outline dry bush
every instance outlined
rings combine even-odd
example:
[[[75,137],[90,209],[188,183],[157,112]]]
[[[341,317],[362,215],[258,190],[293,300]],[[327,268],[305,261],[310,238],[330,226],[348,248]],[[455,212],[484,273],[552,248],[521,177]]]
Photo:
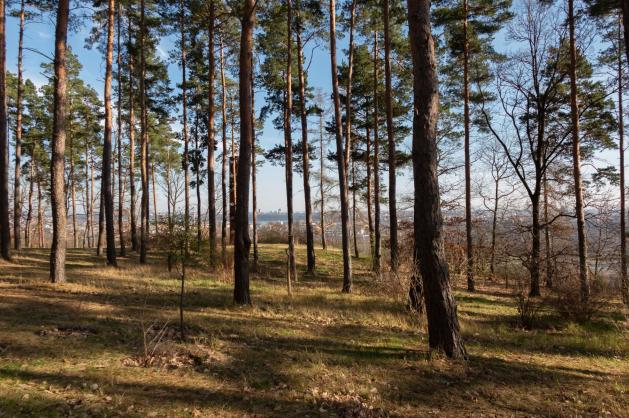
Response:
[[[607,303],[607,289],[603,281],[599,279],[593,278],[590,283],[590,296],[587,302],[581,300],[581,294],[579,274],[577,268],[566,265],[557,272],[551,298],[549,298],[553,308],[562,316],[568,319],[580,322],[586,322],[590,320],[604,308]]]

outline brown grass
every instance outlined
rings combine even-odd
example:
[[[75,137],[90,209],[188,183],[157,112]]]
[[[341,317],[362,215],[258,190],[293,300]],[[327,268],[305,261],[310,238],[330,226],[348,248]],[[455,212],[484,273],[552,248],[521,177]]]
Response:
[[[123,259],[119,269],[109,268],[89,251],[70,250],[68,262],[69,283],[61,286],[47,284],[47,250],[27,250],[17,256],[15,262],[0,264],[0,416],[313,416],[627,416],[629,356],[625,325],[616,305],[595,321],[580,326],[543,312],[550,327],[526,332],[513,326],[517,313],[514,300],[502,289],[489,283],[473,294],[458,291],[459,312],[470,359],[468,363],[451,362],[428,353],[424,323],[406,312],[403,302],[383,291],[387,283],[375,280],[368,271],[368,259],[355,260],[356,290],[352,295],[340,294],[340,254],[333,250],[317,252],[319,268],[316,278],[301,277],[292,299],[286,296],[282,245],[262,245],[260,273],[252,280],[253,307],[241,308],[231,305],[230,273],[210,271],[202,257],[195,258],[188,282],[186,298],[186,342],[178,341],[177,322],[178,281],[175,274],[169,275],[161,259],[151,259],[149,266],[138,266],[135,259]],[[144,332],[151,337],[164,330],[149,362],[142,362]],[[299,247],[298,258],[304,260],[306,251]]]

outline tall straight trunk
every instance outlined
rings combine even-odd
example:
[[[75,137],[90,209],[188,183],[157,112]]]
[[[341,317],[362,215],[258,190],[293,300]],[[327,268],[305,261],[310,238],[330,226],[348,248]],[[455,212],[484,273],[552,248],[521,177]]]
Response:
[[[540,282],[541,268],[540,264],[541,244],[541,237],[540,208],[540,187],[536,186],[535,191],[531,197],[532,211],[532,244],[531,251],[530,274],[531,279],[529,296],[536,297],[541,295],[540,288]]]
[[[155,233],[157,236],[159,233],[159,224],[158,220],[157,201],[155,175],[155,163],[149,160],[149,167],[151,175],[151,186],[150,191],[151,189],[153,200],[152,198],[153,206],[153,213]],[[147,223],[147,232],[149,229]]]
[[[84,186],[85,190],[84,197],[84,210],[86,217],[85,229],[84,233],[83,244],[83,248],[87,247],[85,246],[91,247],[91,237],[90,235],[92,219],[90,206],[91,198],[90,193],[88,153],[88,147],[87,143],[84,150],[85,166],[85,179]]]
[[[252,130],[252,167],[251,176],[252,198],[252,231],[253,253],[253,271],[255,274],[258,270],[259,255],[258,246],[257,213],[257,153],[256,155],[257,147],[255,125],[255,91],[252,87],[252,120],[251,124]],[[254,69],[252,66],[251,77],[251,85],[254,86]]]
[[[149,180],[148,157],[148,132],[146,102],[146,69],[145,46],[146,27],[145,16],[145,0],[141,0],[140,5],[140,33],[139,37],[140,59],[140,108],[141,116],[140,151],[142,187],[141,204],[140,246],[140,263],[147,263],[147,243],[149,232],[150,206],[149,205]]]
[[[73,237],[73,248],[77,248],[78,246],[77,224],[76,211],[76,198],[75,175],[74,152],[73,140],[71,136],[70,141],[70,168],[69,179],[71,190],[72,219]]]
[[[220,56],[221,78],[222,110],[222,166],[221,170],[222,204],[221,242],[221,251],[222,263],[225,268],[227,265],[227,222],[228,206],[227,183],[226,179],[227,173],[227,123],[226,86],[223,51],[223,43],[221,37],[220,44]]]
[[[499,175],[497,175],[494,181],[494,205],[492,213],[491,243],[490,254],[490,269],[491,279],[495,278],[495,256],[496,252],[497,230],[497,225],[500,193],[499,189],[500,179]]]
[[[391,54],[391,41],[389,11],[389,0],[384,0],[383,4],[384,26],[385,72],[385,101],[386,121],[388,145],[389,187],[389,209],[390,231],[390,256],[391,270],[395,273],[398,267],[398,245],[396,187],[396,150],[393,123],[392,95]]]
[[[463,34],[464,38],[463,47],[463,90],[464,112],[464,153],[465,187],[465,219],[466,233],[467,291],[475,291],[472,228],[471,197],[471,171],[470,148],[470,123],[469,100],[469,52],[468,29],[468,0],[463,0]]]
[[[105,103],[105,127],[103,149],[102,183],[101,190],[105,208],[106,239],[107,249],[106,247],[107,261],[108,265],[117,266],[116,255],[115,233],[114,218],[114,200],[112,190],[112,156],[113,152],[112,141],[113,132],[111,91],[112,87],[113,69],[114,30],[115,26],[115,0],[108,0],[107,42],[106,57],[106,69],[104,93]]]
[[[345,151],[344,155],[346,172],[349,176],[349,166],[352,146],[351,135],[351,118],[352,116],[351,101],[353,74],[354,37],[355,14],[357,0],[352,0],[350,8],[349,33],[348,58],[348,75],[346,87],[346,107],[345,136]]]
[[[301,125],[302,148],[303,184],[304,190],[306,234],[307,258],[307,274],[311,275],[314,274],[316,260],[315,256],[313,223],[311,190],[310,183],[310,168],[309,153],[307,112],[305,90],[305,74],[303,66],[302,21],[301,12],[302,4],[302,0],[299,0],[298,6],[296,40],[298,60],[300,113]]]
[[[358,246],[357,235],[357,218],[356,197],[357,189],[356,182],[356,178],[355,161],[352,157],[351,165],[352,175],[352,227],[353,235],[354,253],[356,259],[360,257]]]
[[[570,89],[572,136],[573,173],[575,193],[578,243],[579,263],[579,274],[581,290],[581,302],[586,303],[589,301],[590,291],[587,262],[587,246],[585,230],[585,221],[583,197],[583,189],[581,175],[581,160],[579,124],[579,114],[577,84],[577,64],[574,13],[574,0],[568,0],[568,18],[570,45]]]
[[[183,121],[183,130],[182,134],[184,143],[183,162],[184,182],[184,252],[187,254],[189,248],[190,200],[190,185],[189,162],[189,144],[188,131],[187,108],[187,80],[186,67],[187,63],[186,48],[185,23],[186,16],[185,11],[184,0],[179,0],[180,10],[180,27],[181,43],[180,47],[181,51],[182,83],[182,99]]]
[[[8,180],[9,158],[9,150],[7,126],[7,107],[6,74],[6,21],[5,17],[6,5],[4,0],[0,0],[0,256],[6,260],[10,260],[11,256],[10,251],[10,232],[9,209],[9,189]],[[63,177],[61,180],[61,189],[63,192]]]
[[[139,246],[137,232],[137,223],[136,218],[137,214],[136,205],[137,196],[136,193],[135,170],[135,106],[134,101],[135,95],[133,82],[135,73],[134,64],[134,57],[132,49],[132,26],[131,11],[129,8],[128,27],[128,44],[129,64],[129,119],[129,170],[130,204],[130,222],[131,250],[135,252],[139,251]]]
[[[196,216],[197,242],[196,251],[199,252],[201,247],[202,235],[201,195],[200,185],[201,181],[200,174],[199,169],[200,171],[199,156],[200,154],[198,129],[199,125],[199,111],[198,107],[195,111],[195,132],[194,136],[195,140],[195,149],[197,158],[195,158],[196,189],[196,194],[197,202],[196,207],[197,211]],[[211,262],[214,263],[215,259],[214,257]],[[214,142],[212,140],[212,147]]]
[[[417,272],[421,274],[428,323],[429,345],[432,350],[443,351],[450,358],[466,358],[467,354],[460,334],[456,304],[452,294],[447,263],[445,257],[442,230],[442,219],[437,171],[437,154],[436,133],[438,113],[438,83],[434,47],[430,24],[430,5],[428,1],[408,0],[409,35],[413,60],[413,79],[414,101],[413,132],[414,210],[414,233],[415,239],[414,260]],[[413,278],[413,284],[419,283],[421,279],[415,274]]]
[[[319,116],[319,132],[320,136],[319,140],[320,150],[320,173],[319,177],[320,195],[321,199],[320,204],[320,221],[321,237],[322,249],[326,251],[327,245],[326,245],[325,222],[325,201],[324,178],[325,167],[324,152],[324,140],[323,133],[324,129],[323,116],[324,118],[323,111],[320,111]]]
[[[237,162],[235,142],[235,122],[233,102],[230,99],[230,119],[231,141],[231,157],[229,186],[230,190],[229,212],[230,224],[230,244],[234,244],[235,234],[236,211],[237,189],[236,181],[237,171]]]
[[[117,8],[117,87],[118,91],[117,104],[117,146],[118,168],[118,227],[120,251],[120,257],[126,256],[126,250],[124,232],[123,214],[124,198],[124,182],[122,166],[123,166],[122,149],[122,77],[121,44],[121,34],[122,12],[121,3],[119,0]]]
[[[373,77],[374,87],[373,97],[374,125],[374,163],[373,161],[374,172],[374,246],[373,269],[376,274],[380,274],[381,264],[381,229],[380,222],[381,218],[380,195],[380,184],[379,142],[379,127],[378,104],[378,82],[379,78],[378,71],[378,32],[374,31],[374,49],[373,53],[374,59]]]
[[[367,122],[366,129],[366,150],[365,161],[367,174],[366,183],[367,192],[366,195],[367,213],[369,233],[370,254],[373,264],[374,254],[374,231],[372,207],[372,169],[371,162],[372,164],[371,149],[371,133]],[[367,112],[366,119],[368,120],[369,116],[368,111]]]
[[[627,61],[629,61],[629,0],[620,0],[621,2],[622,19],[623,25],[624,44]]]
[[[343,282],[342,291],[347,293],[351,292],[352,284],[352,271],[349,238],[349,206],[347,177],[343,154],[342,125],[340,98],[338,84],[336,54],[336,13],[335,0],[330,0],[329,8],[330,20],[330,58],[332,85],[334,103],[335,131],[339,182],[341,209],[341,219],[343,262]]]
[[[18,60],[16,109],[15,155],[14,184],[14,212],[13,216],[14,240],[14,250],[21,250],[21,227],[22,205],[21,178],[21,164],[22,128],[22,114],[23,78],[23,44],[25,21],[25,0],[20,0],[19,25]]]
[[[286,81],[284,119],[285,168],[285,174],[287,205],[288,244],[289,270],[287,280],[289,295],[291,292],[291,281],[297,281],[296,273],[293,222],[293,170],[292,129],[291,125],[292,113],[292,0],[287,0],[287,44]]]
[[[43,219],[44,213],[43,200],[43,196],[41,188],[41,180],[42,179],[38,178],[37,183],[37,188],[38,210],[37,228],[38,236],[38,247],[42,249],[45,245]]]
[[[34,159],[31,159],[29,166],[29,182],[28,205],[26,221],[24,230],[25,236],[25,245],[27,248],[31,248],[31,229],[32,217],[33,205],[34,183]]]
[[[620,223],[621,261],[621,281],[622,297],[625,305],[629,305],[629,283],[627,271],[626,234],[626,218],[625,179],[625,161],[624,128],[623,99],[623,85],[622,40],[622,15],[619,19],[618,32],[618,58],[617,67],[618,89],[618,115],[619,137],[620,195]]]
[[[208,131],[207,158],[208,206],[209,248],[210,246],[210,263],[215,263],[217,259],[217,246],[216,237],[217,233],[216,218],[216,198],[215,175],[216,170],[215,151],[215,145],[216,141],[215,134],[215,92],[214,88],[215,68],[215,45],[214,41],[215,31],[215,0],[210,0],[210,18],[208,34],[209,42],[208,48],[209,56],[208,91]]]
[[[105,196],[101,182],[101,187],[99,191],[99,208],[98,227],[98,231],[97,248],[96,252],[97,256],[101,256],[104,249],[106,245],[106,235],[105,228],[106,230],[105,221],[105,212],[104,208],[105,204]]]
[[[242,27],[241,34],[239,65],[240,69],[239,78],[240,131],[241,136],[237,178],[237,198],[234,255],[234,276],[235,280],[234,293],[234,303],[242,305],[251,303],[249,288],[249,259],[250,243],[248,221],[251,160],[252,142],[253,144],[251,121],[252,123],[252,95],[251,74],[253,63],[252,53],[253,45],[253,35],[255,23],[255,0],[245,0],[241,23]]]
[[[546,274],[546,285],[549,289],[553,287],[552,253],[550,231],[548,205],[549,207],[548,198],[548,182],[546,172],[543,177],[543,184],[544,190],[543,194],[544,214],[544,222],[545,244],[545,248],[546,256],[545,254]]]
[[[66,93],[67,83],[66,64],[67,36],[69,16],[69,0],[58,0],[55,40],[54,81],[54,102],[51,168],[51,198],[53,229],[53,236],[50,257],[50,278],[53,283],[65,283],[66,237],[66,213],[64,201],[65,144],[66,140],[66,102],[67,98]],[[5,227],[4,231],[9,231]]]

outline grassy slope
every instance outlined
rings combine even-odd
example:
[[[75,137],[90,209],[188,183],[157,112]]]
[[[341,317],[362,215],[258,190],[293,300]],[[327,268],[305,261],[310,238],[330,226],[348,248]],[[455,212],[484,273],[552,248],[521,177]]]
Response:
[[[75,250],[69,252],[68,285],[54,286],[47,283],[47,251],[29,250],[18,256],[16,264],[0,264],[0,416],[340,416],[458,416],[488,414],[502,416],[627,416],[627,392],[629,388],[629,348],[622,318],[608,318],[586,326],[562,323],[557,329],[524,332],[509,325],[516,313],[511,299],[496,286],[487,285],[474,295],[458,291],[459,312],[470,358],[469,363],[452,363],[428,355],[424,324],[409,316],[400,302],[384,295],[369,277],[366,260],[355,261],[356,291],[350,295],[340,294],[340,256],[336,251],[318,252],[319,274],[316,279],[305,279],[297,286],[294,297],[288,300],[282,276],[284,265],[282,246],[262,246],[260,274],[252,281],[253,308],[232,307],[229,277],[212,277],[201,264],[191,270],[186,299],[189,339],[180,344],[174,334],[177,319],[178,281],[155,259],[146,267],[137,266],[134,260],[122,260],[122,270],[108,268],[90,252]],[[170,330],[157,349],[153,367],[137,367],[142,349],[142,325],[167,323]],[[305,258],[302,247],[298,259]]]

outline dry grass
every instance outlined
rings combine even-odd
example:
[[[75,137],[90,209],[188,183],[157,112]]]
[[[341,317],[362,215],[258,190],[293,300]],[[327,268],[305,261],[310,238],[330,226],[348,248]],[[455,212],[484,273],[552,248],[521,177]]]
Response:
[[[497,286],[485,285],[475,294],[457,293],[461,322],[471,360],[467,363],[452,363],[428,354],[423,322],[407,313],[402,302],[382,291],[382,284],[369,275],[367,259],[355,260],[356,290],[352,295],[340,294],[340,256],[336,251],[318,252],[319,271],[315,278],[302,277],[291,300],[285,295],[283,246],[262,245],[260,272],[252,282],[253,307],[239,308],[232,305],[229,273],[211,273],[202,259],[195,260],[187,287],[186,304],[187,340],[181,343],[176,336],[178,279],[168,274],[162,260],[152,259],[148,266],[138,266],[135,259],[123,259],[119,269],[109,268],[89,251],[71,250],[68,256],[69,283],[58,287],[47,283],[47,251],[26,250],[12,263],[0,264],[0,416],[319,416],[627,416],[627,391],[629,387],[629,350],[623,316],[609,312],[594,322],[579,326],[544,314],[549,325],[542,330],[524,331],[511,326],[517,314],[514,300]],[[142,362],[144,333],[159,340],[149,362]],[[305,259],[304,249],[299,249],[298,259]]]

